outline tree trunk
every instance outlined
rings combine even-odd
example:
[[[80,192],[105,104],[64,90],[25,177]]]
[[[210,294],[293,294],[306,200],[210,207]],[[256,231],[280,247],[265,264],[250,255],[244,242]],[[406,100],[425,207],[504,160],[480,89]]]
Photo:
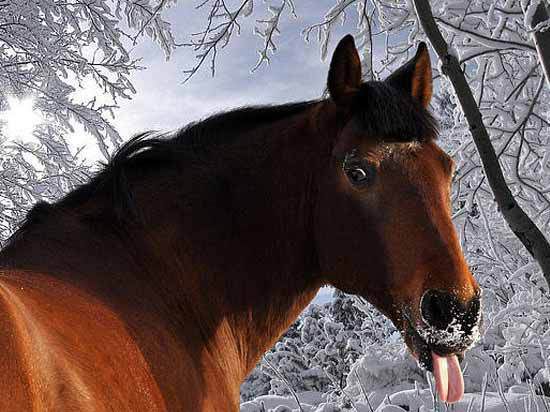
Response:
[[[486,176],[500,210],[509,226],[532,256],[538,262],[549,285],[550,285],[550,245],[540,230],[519,205],[513,196],[505,180],[498,159],[471,89],[467,82],[456,55],[450,51],[434,19],[428,0],[413,0],[418,18],[432,45],[442,62],[442,71],[451,81],[467,121],[483,165]]]
[[[550,30],[543,31],[537,30],[539,31],[533,31],[533,37],[539,60],[543,69],[548,84],[550,87]],[[550,17],[544,0],[541,0],[538,4],[535,12],[532,17],[531,21],[526,23],[530,26],[526,28],[532,29],[540,23],[549,19]]]

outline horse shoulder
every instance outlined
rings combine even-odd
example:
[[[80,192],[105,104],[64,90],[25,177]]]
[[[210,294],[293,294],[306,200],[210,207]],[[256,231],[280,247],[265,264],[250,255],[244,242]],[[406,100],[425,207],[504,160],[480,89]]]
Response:
[[[22,342],[16,328],[16,312],[8,297],[3,286],[0,284],[0,348],[0,364],[2,368],[0,375],[0,405],[0,410],[4,411],[25,410],[32,410],[32,396],[29,378],[27,374],[20,373],[25,369],[26,360],[24,355],[20,350]]]
[[[1,273],[0,279],[0,359],[2,366],[0,377],[0,411],[21,410],[59,410],[100,411],[107,410],[164,411],[168,409],[147,362],[129,334],[123,322],[105,305],[71,286],[35,274],[15,273]]]

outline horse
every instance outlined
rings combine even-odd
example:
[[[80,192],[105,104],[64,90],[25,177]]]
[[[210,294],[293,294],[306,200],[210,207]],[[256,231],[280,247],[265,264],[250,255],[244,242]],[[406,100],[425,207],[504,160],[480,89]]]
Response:
[[[338,43],[328,69],[327,95],[317,100],[273,106],[247,107],[217,114],[170,134],[143,133],[128,141],[93,178],[54,203],[38,202],[0,253],[0,411],[237,411],[240,382],[326,284],[365,298],[394,323],[418,364],[434,372],[440,398],[453,403],[463,395],[463,383],[459,360],[480,334],[480,289],[467,266],[451,218],[450,192],[454,161],[437,145],[437,124],[428,110],[433,89],[430,58],[426,45],[421,42],[414,57],[383,81],[362,81],[360,57],[350,34]]]

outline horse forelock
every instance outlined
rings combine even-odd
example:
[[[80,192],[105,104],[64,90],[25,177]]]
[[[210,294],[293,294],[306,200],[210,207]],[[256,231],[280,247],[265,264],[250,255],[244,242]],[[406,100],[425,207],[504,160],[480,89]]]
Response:
[[[396,141],[422,142],[436,140],[438,133],[438,123],[428,110],[410,96],[384,82],[372,81],[363,83],[354,100],[353,107],[353,115],[366,136],[375,137],[383,141]]]

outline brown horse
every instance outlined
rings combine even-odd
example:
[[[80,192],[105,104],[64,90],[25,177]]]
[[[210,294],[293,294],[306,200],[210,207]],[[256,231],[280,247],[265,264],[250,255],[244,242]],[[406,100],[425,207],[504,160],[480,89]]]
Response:
[[[138,136],[124,146],[100,174],[55,204],[38,203],[0,255],[0,366],[0,411],[237,411],[240,384],[264,353],[305,307],[325,283],[366,298],[390,318],[402,332],[411,351],[425,367],[434,369],[442,398],[453,402],[462,395],[461,378],[457,358],[476,338],[479,318],[479,290],[465,262],[451,221],[449,198],[453,161],[435,144],[436,128],[427,108],[433,91],[428,50],[422,43],[413,59],[383,82],[362,82],[359,56],[350,35],[341,40],[332,59],[328,79],[330,99],[272,107],[248,108],[224,113],[185,128],[173,136]]]

